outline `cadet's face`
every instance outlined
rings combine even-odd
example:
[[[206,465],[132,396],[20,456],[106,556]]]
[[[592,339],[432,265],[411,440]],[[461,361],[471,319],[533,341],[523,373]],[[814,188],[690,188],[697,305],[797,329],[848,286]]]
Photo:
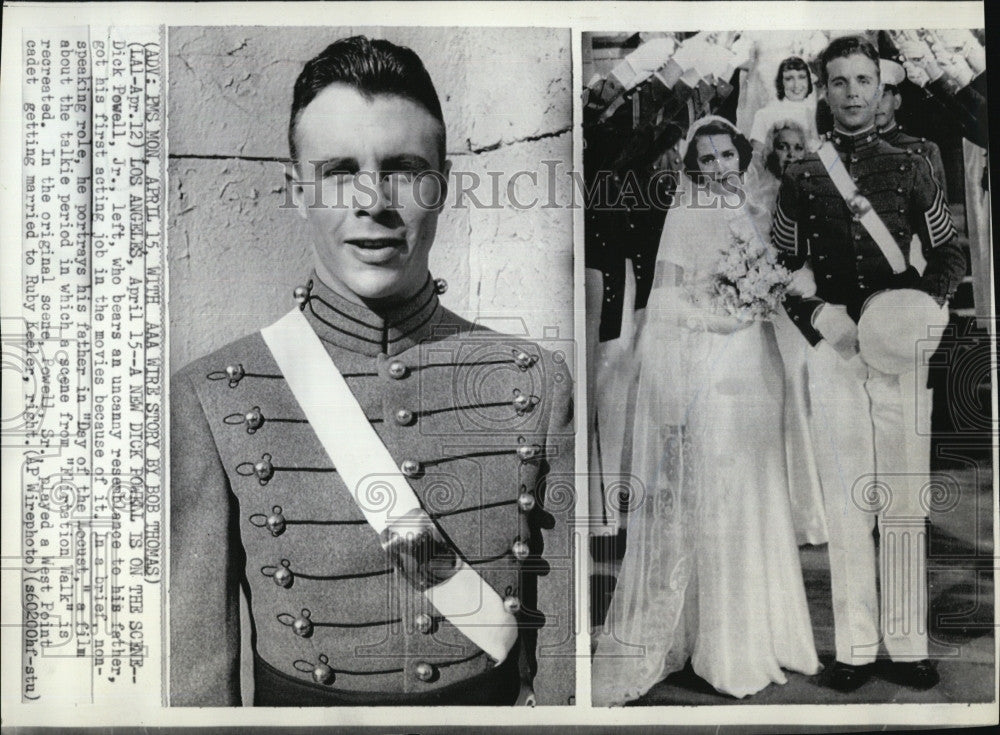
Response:
[[[735,174],[739,174],[739,153],[731,137],[727,134],[715,134],[695,137],[695,142],[699,167],[700,171],[716,181],[722,181]]]
[[[783,171],[789,163],[800,160],[805,156],[805,147],[802,135],[797,130],[786,128],[777,132],[775,136],[774,147],[780,168]]]
[[[853,54],[846,57],[836,57],[827,64],[827,90],[826,97],[838,127],[845,132],[859,131],[872,125],[881,95],[879,80],[878,67],[874,61],[862,54]]]
[[[895,117],[895,113],[899,106],[900,100],[896,94],[889,90],[884,90],[881,98],[877,106],[875,118],[875,123],[879,128],[883,128],[892,124]]]
[[[443,199],[448,164],[439,160],[440,122],[418,104],[398,96],[376,95],[369,100],[347,85],[335,84],[324,89],[302,110],[295,130],[299,161],[293,193],[298,209],[313,231],[314,262],[321,279],[337,293],[352,301],[403,301],[418,292],[427,278],[428,260]]]
[[[808,72],[804,70],[785,70],[782,75],[782,82],[786,99],[796,101],[805,99],[808,93]]]

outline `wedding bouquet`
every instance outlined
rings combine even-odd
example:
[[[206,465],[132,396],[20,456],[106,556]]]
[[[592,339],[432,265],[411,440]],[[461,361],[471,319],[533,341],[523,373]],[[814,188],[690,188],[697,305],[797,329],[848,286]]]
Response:
[[[745,321],[767,321],[779,310],[792,274],[777,262],[776,252],[752,231],[745,232],[733,228],[729,247],[721,252],[721,257],[714,271],[705,278],[700,290],[705,294],[715,311]]]

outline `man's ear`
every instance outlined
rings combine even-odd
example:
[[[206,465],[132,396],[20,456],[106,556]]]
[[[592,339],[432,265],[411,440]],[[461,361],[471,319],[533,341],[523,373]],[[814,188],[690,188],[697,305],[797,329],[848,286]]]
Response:
[[[898,91],[893,93],[893,110],[897,112],[900,108],[902,103],[902,96]]]

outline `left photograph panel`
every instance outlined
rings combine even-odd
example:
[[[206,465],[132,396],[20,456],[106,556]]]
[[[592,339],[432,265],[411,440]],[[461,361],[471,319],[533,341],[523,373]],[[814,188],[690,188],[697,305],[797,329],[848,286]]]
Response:
[[[574,461],[573,209],[569,207],[572,162],[571,33],[560,29],[329,27],[179,27],[168,30],[168,255],[170,367],[169,704],[176,706],[569,705],[575,702],[573,551]]]

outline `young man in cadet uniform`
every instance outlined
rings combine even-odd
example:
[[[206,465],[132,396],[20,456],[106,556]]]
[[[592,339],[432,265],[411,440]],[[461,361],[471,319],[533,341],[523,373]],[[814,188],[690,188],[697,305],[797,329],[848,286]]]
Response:
[[[280,321],[191,364],[175,377],[171,392],[171,702],[176,705],[240,704],[239,588],[247,594],[252,622],[255,704],[272,706],[569,704],[574,693],[572,547],[568,528],[574,504],[571,381],[563,359],[527,342],[473,326],[439,304],[446,285],[428,274],[428,257],[446,192],[445,129],[437,93],[421,61],[411,50],[380,40],[355,37],[335,42],[305,66],[295,85],[289,130],[295,202],[313,233],[314,270],[289,300],[290,313]]]
[[[882,669],[884,677],[921,690],[935,685],[939,679],[928,653],[925,520],[929,504],[930,406],[926,367],[922,363],[935,328],[947,323],[947,303],[964,273],[965,261],[941,190],[925,157],[890,145],[879,137],[874,123],[882,93],[877,52],[863,37],[836,38],[820,56],[820,68],[836,126],[817,153],[787,167],[774,216],[772,238],[788,267],[810,266],[816,283],[785,299],[790,316],[813,347],[808,359],[809,389],[817,463],[823,487],[828,526],[836,659],[823,674],[826,685],[844,692],[855,690],[869,678],[882,641],[891,659]],[[927,265],[921,276],[906,256],[913,234],[919,238]],[[880,528],[881,612],[876,591],[876,557],[872,530],[877,516]]]
[[[902,96],[898,86],[907,78],[902,64],[886,59],[880,59],[879,64],[883,93],[876,111],[875,122],[879,135],[892,146],[904,150],[911,150],[915,153],[925,157],[930,162],[936,183],[940,186],[946,202],[948,201],[943,161],[939,147],[932,141],[906,133],[896,120],[896,114],[902,103]]]

